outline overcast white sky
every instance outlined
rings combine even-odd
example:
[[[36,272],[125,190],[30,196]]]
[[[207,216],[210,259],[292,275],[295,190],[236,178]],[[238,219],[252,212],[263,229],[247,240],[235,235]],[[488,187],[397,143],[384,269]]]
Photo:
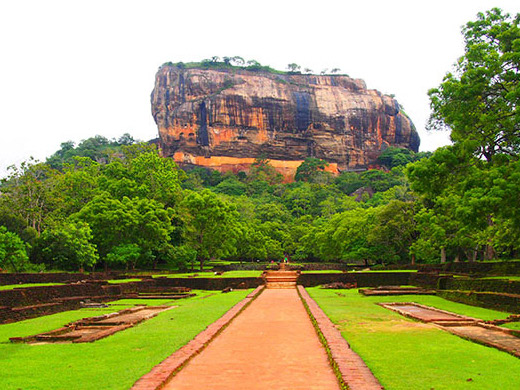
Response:
[[[147,140],[157,137],[157,130],[150,112],[150,94],[153,88],[155,72],[163,62],[195,61],[214,56],[241,56],[283,70],[288,63],[294,62],[318,72],[325,68],[337,67],[352,77],[364,79],[369,87],[396,96],[414,122],[421,136],[421,150],[431,150],[448,143],[448,134],[429,134],[424,129],[429,113],[428,89],[437,86],[459,56],[463,54],[463,43],[460,29],[467,21],[475,19],[477,12],[499,7],[512,14],[520,12],[520,1],[450,0],[426,1],[352,1],[348,0],[296,1],[171,0],[137,1],[125,0],[53,1],[8,0],[0,2],[0,177],[5,175],[6,166],[25,160],[30,156],[43,160],[59,148],[60,143],[69,140],[76,142],[97,134],[112,138],[128,132],[138,139]]]

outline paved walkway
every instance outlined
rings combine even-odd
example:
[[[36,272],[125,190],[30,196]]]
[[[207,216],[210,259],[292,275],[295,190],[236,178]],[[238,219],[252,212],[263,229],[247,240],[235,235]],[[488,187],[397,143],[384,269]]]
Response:
[[[180,390],[231,389],[251,390],[255,389],[328,390],[339,389],[339,385],[328,361],[326,353],[318,338],[311,322],[295,289],[270,289],[265,291],[239,316],[205,349],[188,363],[164,388]]]

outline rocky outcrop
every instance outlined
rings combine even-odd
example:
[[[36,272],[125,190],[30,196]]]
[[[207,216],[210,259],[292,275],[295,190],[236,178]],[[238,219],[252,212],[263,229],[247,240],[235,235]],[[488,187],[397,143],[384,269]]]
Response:
[[[336,75],[319,76],[313,75],[261,73],[238,69],[185,69],[174,66],[162,66],[157,73],[151,99],[153,116],[158,127],[163,156],[172,157],[181,164],[189,164],[233,171],[247,170],[257,157],[268,158],[273,166],[289,179],[306,157],[315,157],[329,161],[328,171],[336,172],[344,170],[367,168],[374,164],[381,151],[390,145],[418,151],[419,138],[412,122],[402,111],[396,100],[375,90],[369,90],[362,80]]]

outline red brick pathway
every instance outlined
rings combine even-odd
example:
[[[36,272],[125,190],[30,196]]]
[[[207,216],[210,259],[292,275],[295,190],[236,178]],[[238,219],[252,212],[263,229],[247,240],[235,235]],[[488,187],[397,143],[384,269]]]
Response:
[[[317,336],[312,324],[298,295],[296,289],[270,289],[265,291],[245,310],[203,351],[189,362],[164,388],[180,390],[185,389],[196,390],[242,389],[304,390],[319,389],[327,390],[340,389],[337,380],[328,361],[327,355]]]

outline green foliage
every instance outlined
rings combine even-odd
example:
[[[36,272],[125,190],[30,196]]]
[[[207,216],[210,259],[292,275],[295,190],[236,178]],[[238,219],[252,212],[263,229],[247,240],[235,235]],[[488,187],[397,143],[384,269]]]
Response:
[[[92,242],[92,233],[90,227],[85,222],[69,222],[67,221],[58,226],[46,229],[36,242],[32,255],[37,262],[41,262],[52,268],[67,269],[71,269],[75,268],[81,270],[88,266],[93,266],[98,260],[98,256],[96,248]]]
[[[16,272],[23,271],[28,265],[28,257],[26,251],[26,247],[22,240],[14,233],[8,231],[4,226],[0,226],[0,269],[4,269]]]
[[[132,269],[135,268],[135,265],[141,256],[141,248],[136,244],[132,243],[128,244],[121,244],[112,248],[112,250],[107,254],[106,258],[106,262],[111,265],[116,264],[126,264],[127,266],[130,264]]]
[[[295,181],[318,182],[328,182],[327,178],[331,175],[323,170],[329,165],[326,161],[319,159],[308,157],[304,161],[297,169],[295,177]]]
[[[108,258],[104,258],[110,253],[114,253],[109,259],[114,259],[121,248],[114,249],[122,245],[135,244],[139,246],[141,255],[140,259],[142,266],[151,260],[150,252],[157,248],[168,245],[172,228],[169,211],[164,209],[163,205],[153,199],[129,198],[125,197],[121,200],[111,198],[108,193],[103,193],[92,200],[77,213],[72,215],[73,220],[85,221],[92,228],[93,240],[101,257],[105,259],[105,264],[108,265]]]
[[[464,150],[489,161],[497,154],[518,155],[520,144],[520,76],[518,70],[520,63],[520,13],[514,19],[495,8],[485,13],[479,13],[476,21],[467,23],[463,30],[465,41],[465,54],[459,59],[454,73],[448,73],[439,87],[429,91],[433,111],[430,121],[430,127],[436,129],[446,126],[452,130],[451,137],[454,142],[460,144]]]
[[[76,147],[73,141],[68,141],[61,144],[61,148],[46,160],[47,164],[54,169],[62,169],[67,164],[74,164],[74,157],[87,157],[96,162],[106,162],[110,160],[113,155],[118,153],[121,146],[134,144],[135,142],[132,136],[125,132],[118,140],[115,139],[111,140],[99,135],[81,141]]]
[[[265,182],[271,185],[280,184],[283,180],[283,176],[275,170],[273,166],[269,164],[269,160],[261,157],[256,159],[254,163],[251,166],[250,173],[248,179],[251,182]]]
[[[183,245],[184,246],[173,247],[169,249],[168,254],[167,262],[168,266],[174,269],[181,271],[187,271],[189,265],[193,271],[196,260],[197,252],[189,246]]]
[[[245,194],[247,190],[247,185],[236,178],[232,177],[233,178],[228,178],[219,183],[215,188],[215,192],[229,195],[238,196]]]
[[[431,156],[431,152],[425,152],[417,153],[405,148],[389,147],[383,151],[378,158],[378,163],[384,166],[389,169],[400,166],[405,166],[410,163],[417,161],[423,158],[428,158]]]
[[[214,258],[224,257],[233,255],[236,251],[235,243],[238,235],[238,215],[235,206],[221,199],[211,191],[204,189],[201,193],[191,192],[188,193],[180,205],[183,211],[186,227],[185,239],[196,252],[201,271],[203,268],[204,262]]]
[[[47,165],[39,162],[31,158],[29,161],[25,161],[21,163],[20,167],[13,166],[9,167],[9,176],[4,181],[4,185],[2,191],[5,195],[0,200],[4,210],[9,210],[13,217],[25,221],[26,227],[30,227],[39,234],[46,226],[46,219],[56,205],[56,200],[53,196],[54,181],[52,180],[58,173]]]

